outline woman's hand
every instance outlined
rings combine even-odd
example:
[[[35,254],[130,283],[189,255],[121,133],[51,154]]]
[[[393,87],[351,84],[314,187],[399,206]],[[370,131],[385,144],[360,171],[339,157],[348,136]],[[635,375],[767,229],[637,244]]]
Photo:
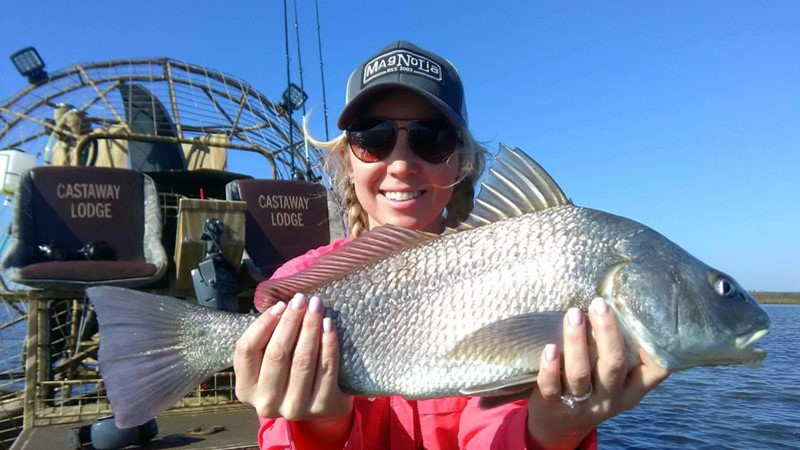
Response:
[[[282,417],[307,427],[331,433],[337,428],[349,433],[352,416],[352,398],[344,394],[338,385],[339,351],[338,339],[330,318],[323,319],[323,306],[319,298],[313,296],[309,301],[303,294],[296,294],[289,304],[279,302],[258,317],[237,342],[234,357],[234,367],[236,378],[236,395],[241,401],[253,405],[260,416],[267,418]]]
[[[664,380],[669,374],[667,370],[657,365],[640,349],[639,354],[641,362],[629,371],[627,366],[625,343],[615,318],[602,298],[595,298],[590,307],[589,318],[597,348],[597,361],[593,368],[587,340],[586,321],[582,312],[576,308],[569,310],[564,321],[564,373],[562,377],[557,346],[551,344],[546,347],[542,355],[536,387],[529,400],[528,421],[529,437],[543,449],[575,449],[590,431],[606,420],[636,406],[646,394]],[[572,409],[561,401],[564,394],[580,397],[592,391],[586,402],[577,403]]]

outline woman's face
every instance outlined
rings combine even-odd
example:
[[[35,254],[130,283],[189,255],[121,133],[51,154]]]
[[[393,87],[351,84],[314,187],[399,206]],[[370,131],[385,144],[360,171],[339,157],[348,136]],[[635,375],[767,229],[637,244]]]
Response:
[[[366,163],[358,159],[348,147],[349,172],[353,179],[357,198],[369,216],[369,229],[386,224],[390,224],[418,230],[438,233],[442,232],[442,214],[451,197],[459,169],[458,152],[440,164],[429,163],[419,158],[409,149],[407,129],[398,130],[397,139],[390,155],[381,161]],[[427,120],[445,120],[443,115],[423,97],[406,90],[395,90],[383,94],[360,114],[358,120],[373,119],[398,120],[397,127],[406,127],[410,121]]]

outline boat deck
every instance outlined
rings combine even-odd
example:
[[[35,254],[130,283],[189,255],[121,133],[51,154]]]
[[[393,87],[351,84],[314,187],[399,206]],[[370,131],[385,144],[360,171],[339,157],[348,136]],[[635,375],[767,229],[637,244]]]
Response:
[[[188,413],[170,413],[157,417],[158,434],[147,446],[131,446],[125,448],[134,449],[208,450],[213,449],[227,450],[242,449],[257,449],[258,419],[253,409],[248,407],[239,409],[220,411],[207,411]],[[50,450],[54,448],[69,448],[69,430],[86,424],[71,423],[45,426],[39,426],[24,430],[10,450]],[[222,430],[209,434],[201,434],[218,428]]]

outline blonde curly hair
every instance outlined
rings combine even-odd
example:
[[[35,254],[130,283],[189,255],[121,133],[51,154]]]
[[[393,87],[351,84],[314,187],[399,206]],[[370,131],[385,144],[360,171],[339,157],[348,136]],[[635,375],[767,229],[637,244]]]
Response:
[[[304,130],[307,140],[316,147],[326,151],[324,171],[329,175],[331,185],[342,203],[342,210],[346,212],[346,220],[351,236],[357,237],[369,230],[369,218],[356,196],[355,186],[348,174],[348,161],[347,154],[350,150],[345,133],[329,141],[318,141],[311,136],[307,129],[307,123],[304,123]],[[474,139],[468,129],[461,128],[461,144],[453,155],[460,155],[460,164],[458,176],[453,186],[453,193],[445,209],[445,227],[452,227],[466,219],[473,208],[476,186],[484,170],[488,153],[485,147]]]

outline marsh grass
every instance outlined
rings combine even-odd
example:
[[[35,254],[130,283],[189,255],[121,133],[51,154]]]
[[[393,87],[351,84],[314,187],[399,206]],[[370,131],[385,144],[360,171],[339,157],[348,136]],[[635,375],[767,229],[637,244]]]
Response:
[[[758,291],[751,292],[761,304],[800,304],[800,292],[780,292]]]

